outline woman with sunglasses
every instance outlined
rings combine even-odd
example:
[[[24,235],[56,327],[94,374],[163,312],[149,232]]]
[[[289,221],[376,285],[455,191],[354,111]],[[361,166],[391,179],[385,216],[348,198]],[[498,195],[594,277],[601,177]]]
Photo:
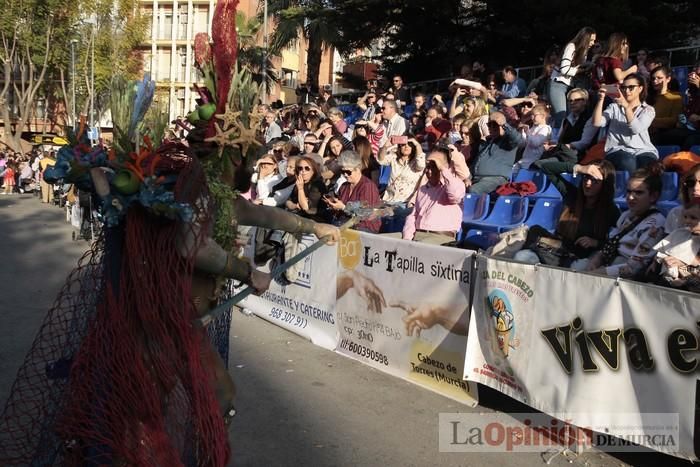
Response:
[[[323,198],[331,210],[335,225],[345,221],[348,217],[343,211],[349,202],[358,202],[368,206],[377,206],[380,202],[380,197],[376,184],[362,174],[362,158],[355,151],[344,151],[339,158],[340,171],[346,181],[340,188],[337,197],[330,193]],[[373,220],[365,220],[357,224],[354,229],[372,233],[378,233],[381,226],[381,220],[377,218]]]
[[[256,164],[256,169],[250,180],[256,188],[255,192],[257,196],[252,200],[256,204],[263,204],[261,201],[269,196],[273,186],[282,180],[282,176],[279,174],[277,162],[275,156],[271,154],[266,154],[259,159]]]
[[[619,208],[614,204],[615,188],[615,169],[608,161],[596,161],[587,166],[576,165],[577,173],[582,174],[582,181],[577,187],[557,173],[561,182],[564,207],[557,224],[554,238],[561,241],[562,246],[558,256],[548,255],[546,247],[539,246],[541,236],[553,238],[545,229],[538,226],[531,227],[528,234],[527,247],[516,254],[514,258],[529,263],[541,262],[547,264],[581,270],[587,265],[589,257],[601,248],[611,228],[615,226],[620,216]]]
[[[296,174],[295,185],[286,203],[286,209],[304,217],[319,221],[325,221],[327,207],[322,197],[326,191],[326,187],[321,179],[318,167],[314,159],[308,156],[300,156],[296,163],[295,172]]]
[[[697,164],[687,171],[682,180],[680,188],[680,197],[682,205],[671,210],[668,214],[665,226],[665,231],[669,233],[683,226],[683,211],[684,207],[694,202],[700,201],[700,164]]]
[[[605,159],[610,161],[618,171],[626,171],[631,174],[638,169],[646,166],[658,159],[658,151],[651,141],[649,133],[649,128],[656,115],[653,107],[645,103],[647,95],[647,85],[642,75],[636,73],[626,77],[619,87],[620,95],[603,111],[606,92],[604,88],[598,90],[598,101],[593,111],[592,122],[595,127],[608,127],[604,149],[605,153]]]

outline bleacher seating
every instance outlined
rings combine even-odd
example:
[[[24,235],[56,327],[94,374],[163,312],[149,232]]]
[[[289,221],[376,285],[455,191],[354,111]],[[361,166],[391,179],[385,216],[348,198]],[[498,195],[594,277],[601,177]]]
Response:
[[[492,231],[483,230],[479,229],[471,229],[466,232],[463,238],[459,240],[463,242],[468,242],[468,244],[475,245],[485,250],[494,245],[499,241],[498,234]]]
[[[515,196],[502,196],[497,199],[491,212],[488,216],[481,221],[475,221],[465,222],[463,226],[464,231],[470,228],[473,228],[495,232],[501,232],[509,230],[516,227],[524,222],[527,217],[529,199]]]
[[[539,198],[535,203],[530,214],[525,222],[526,225],[530,226],[539,225],[553,232],[555,229],[563,207],[563,204],[561,200],[553,199]]]
[[[656,148],[659,154],[659,159],[663,159],[668,156],[672,154],[676,153],[680,151],[680,146],[672,145],[668,145],[670,146],[656,146]]]
[[[700,155],[700,145],[694,145],[690,147],[690,152],[691,152],[697,155]]]
[[[625,171],[616,171],[615,180],[615,202],[621,201],[625,202],[626,194],[627,181],[629,180],[629,173]]]
[[[391,165],[381,165],[380,168],[378,184],[379,184],[379,191],[382,192],[384,191],[390,179],[391,171]]]
[[[467,193],[463,201],[463,210],[462,225],[471,222],[478,222],[484,220],[488,214],[490,202],[490,194],[484,194],[480,195]],[[457,237],[458,239],[462,237],[464,230],[460,230]]]
[[[515,171],[511,174],[511,178],[513,182],[517,183],[521,182],[532,181],[536,185],[538,189],[537,194],[541,193],[547,188],[548,180],[542,171],[525,169],[521,169],[516,172]]]
[[[554,184],[548,182],[545,190],[539,193],[533,195],[531,196],[538,199],[543,198],[558,199],[562,199],[561,194]]]

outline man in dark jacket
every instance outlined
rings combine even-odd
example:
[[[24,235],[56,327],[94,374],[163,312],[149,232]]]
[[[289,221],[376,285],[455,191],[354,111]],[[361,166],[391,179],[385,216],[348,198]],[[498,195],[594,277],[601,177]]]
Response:
[[[468,189],[470,193],[480,194],[493,192],[496,188],[509,180],[515,160],[518,145],[522,142],[522,138],[518,132],[507,124],[504,114],[500,112],[493,112],[489,117],[488,127],[489,135],[486,142],[481,145],[478,156],[473,168],[472,186]]]
[[[588,93],[585,89],[575,88],[568,92],[567,97],[569,111],[560,128],[558,142],[554,144],[545,144],[545,151],[539,160],[534,162],[533,166],[542,170],[558,189],[563,189],[563,182],[559,173],[572,173],[574,165],[580,161],[591,146],[597,142],[599,128],[592,126],[591,113],[588,103]]]

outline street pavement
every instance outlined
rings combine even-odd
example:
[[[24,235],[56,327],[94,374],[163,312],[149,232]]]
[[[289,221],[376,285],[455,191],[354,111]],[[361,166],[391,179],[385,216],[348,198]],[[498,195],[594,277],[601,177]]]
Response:
[[[438,414],[442,412],[488,413],[495,409],[506,412],[532,412],[529,408],[485,387],[480,386],[481,406],[473,409],[324,349],[261,319],[235,312],[232,321],[230,362],[238,392],[237,402],[238,414],[234,419],[230,438],[233,449],[232,466],[378,466],[382,467],[431,466],[528,466],[545,465],[541,452],[523,453],[445,453],[438,450]],[[16,373],[44,317],[69,273],[88,246],[86,241],[71,241],[72,228],[65,220],[65,212],[54,206],[44,205],[32,195],[0,196],[0,317],[0,405],[4,405]],[[571,459],[556,456],[549,465],[611,466],[628,465],[665,465],[684,464],[671,457],[651,452],[613,457],[596,451],[589,451]]]

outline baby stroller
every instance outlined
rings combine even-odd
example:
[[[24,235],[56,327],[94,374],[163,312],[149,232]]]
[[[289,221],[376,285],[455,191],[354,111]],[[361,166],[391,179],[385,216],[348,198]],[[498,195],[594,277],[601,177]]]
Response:
[[[92,196],[90,192],[86,191],[77,190],[76,203],[72,206],[71,221],[72,225],[79,230],[72,233],[72,238],[74,241],[83,240],[90,241],[95,239],[102,226],[101,217],[98,211],[93,208]]]
[[[70,191],[71,185],[69,184],[64,184],[62,180],[58,180],[55,184],[51,185],[52,189],[52,200],[53,204],[62,208],[66,206],[68,192]]]

